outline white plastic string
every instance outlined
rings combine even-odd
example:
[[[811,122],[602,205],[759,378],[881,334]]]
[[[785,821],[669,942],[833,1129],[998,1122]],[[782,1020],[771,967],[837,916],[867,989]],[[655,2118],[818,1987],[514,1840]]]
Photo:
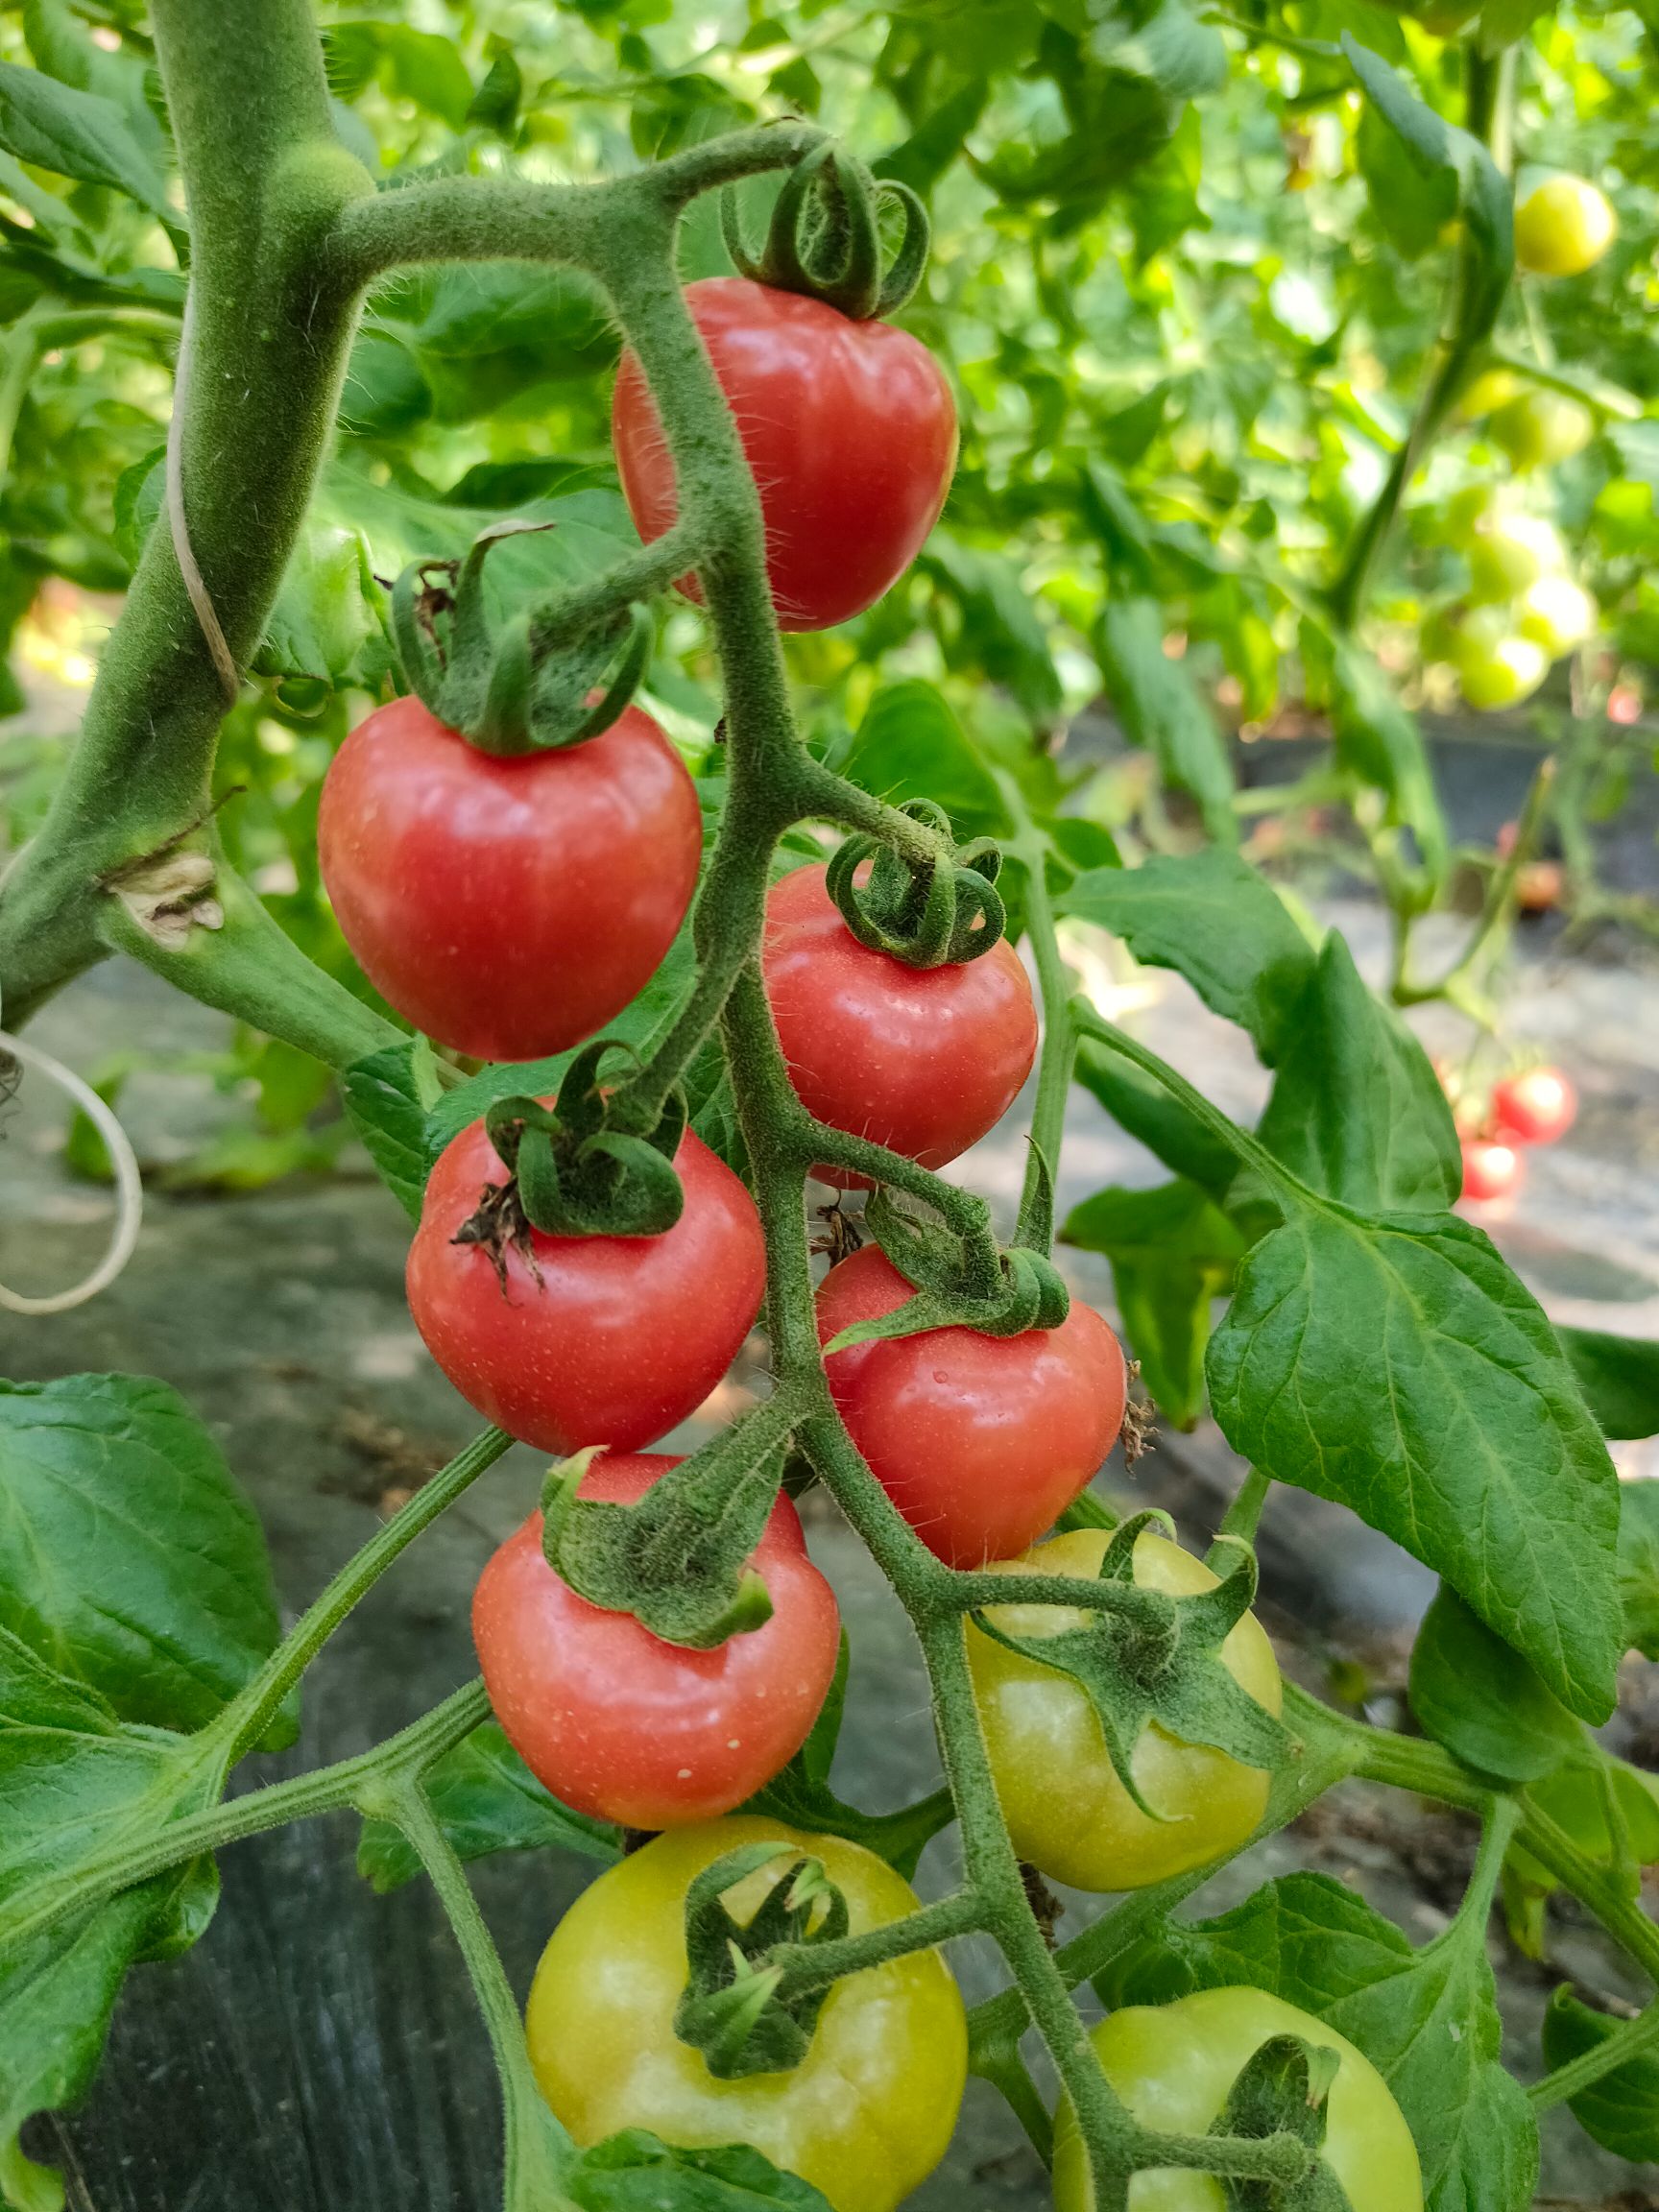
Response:
[[[106,1143],[114,1172],[116,1214],[108,1246],[99,1265],[77,1286],[52,1295],[36,1297],[19,1293],[0,1283],[0,1308],[18,1314],[40,1315],[68,1310],[91,1299],[115,1280],[131,1257],[139,1234],[142,1209],[142,1187],[137,1159],[120,1121],[108,1104],[75,1072],[37,1047],[0,1030],[0,1048],[65,1092],[95,1125]]]

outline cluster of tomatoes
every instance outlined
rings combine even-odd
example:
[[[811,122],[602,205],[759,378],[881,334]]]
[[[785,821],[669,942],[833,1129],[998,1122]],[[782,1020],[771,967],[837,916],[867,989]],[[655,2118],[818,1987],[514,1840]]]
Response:
[[[965,2013],[938,1954],[907,1955],[836,1984],[789,2073],[719,2078],[673,2028],[686,1975],[686,1890],[716,1859],[759,1839],[785,1847],[725,1899],[739,1925],[803,1860],[816,1862],[844,1899],[854,1936],[916,1909],[908,1884],[867,1849],[739,1811],[803,1745],[834,1677],[841,1631],[834,1595],[808,1556],[794,1504],[781,1495],[750,1562],[771,1599],[765,1623],[712,1648],[685,1648],[576,1594],[546,1559],[539,1512],[497,1550],[476,1586],[472,1623],[484,1677],[499,1722],[533,1772],[565,1805],[652,1837],[590,1887],[552,1935],[528,2005],[529,2049],[548,2101],[581,2143],[640,2126],[687,2147],[745,2141],[823,2189],[839,2212],[888,2212],[944,2155],[965,2085]],[[408,697],[373,712],[345,742],[324,788],[320,841],[325,879],[351,948],[391,1005],[446,1047],[514,1061],[558,1052],[601,1029],[645,983],[682,923],[697,879],[702,836],[696,789],[663,733],[637,708],[572,749],[494,758]],[[562,1455],[599,1444],[577,1495],[630,1504],[678,1461],[646,1450],[691,1412],[723,1376],[759,1314],[767,1265],[761,1224],[745,1184],[693,1133],[679,1141],[683,1213],[662,1235],[560,1237],[530,1227],[489,1247],[468,1232],[509,1175],[481,1120],[455,1136],[432,1169],[407,1268],[410,1307],[432,1356],[472,1407],[527,1443]],[[854,614],[897,580],[937,517],[954,459],[954,410],[937,365],[905,334],[740,278],[692,286],[687,296],[761,492],[773,600],[785,627],[818,628]],[[950,1566],[1097,1577],[1108,1538],[1096,1530],[1042,1539],[1112,1449],[1124,1414],[1126,1372],[1118,1342],[1098,1313],[1077,1303],[1058,1327],[998,1338],[959,1326],[849,1347],[828,1357],[831,1395],[863,1458],[923,1542]],[[1005,1113],[1030,1071],[1039,1036],[1030,982],[1006,942],[963,964],[918,968],[860,941],[830,896],[825,865],[804,865],[773,883],[762,948],[763,981],[791,1081],[814,1118],[936,1167],[959,1155]],[[1139,1804],[1117,1773],[1090,1697],[1075,1679],[970,1625],[970,1659],[997,1788],[1017,1851],[1044,1874],[1097,1891],[1146,1885],[1235,1849],[1262,1817],[1267,1774],[1147,1725],[1131,1755]],[[1244,1989],[1164,2008],[1154,2034],[1200,2129],[1253,2050],[1286,2028],[1338,2050],[1347,2113],[1329,2152],[1360,2206],[1373,2130],[1389,2140],[1392,2172],[1416,2172],[1399,2111],[1359,2053],[1273,1998]],[[674,519],[674,475],[648,390],[628,358],[616,382],[613,431],[626,496],[647,540]],[[820,1341],[900,1305],[911,1286],[870,1245],[832,1264],[817,1291]],[[1097,2040],[1102,2063],[1131,2106],[1171,2124],[1145,2044],[1124,2039],[1121,2014]],[[1280,1675],[1264,1632],[1247,1612],[1225,1639],[1221,1661],[1269,1713],[1280,1709]],[[1143,1533],[1132,1554],[1137,1582],[1177,1596],[1214,1586],[1210,1570],[1171,1542]],[[986,1616],[1001,1634],[1038,1641],[1085,1624],[1086,1611],[1009,1605]],[[1086,2164],[1063,2112],[1056,2192],[1069,2212],[1089,2202]]]
[[[1571,1126],[1576,1115],[1577,1097],[1570,1077],[1553,1066],[1536,1065],[1502,1077],[1485,1092],[1465,1084],[1455,1071],[1437,1062],[1437,1070],[1452,1106],[1460,1140],[1462,1162],[1462,1198],[1486,1203],[1508,1197],[1519,1188],[1524,1174],[1524,1148],[1555,1143]]]
[[[1539,688],[1554,661],[1576,650],[1594,636],[1599,616],[1594,599],[1569,573],[1567,550],[1551,520],[1527,509],[1514,487],[1475,484],[1455,494],[1445,513],[1445,536],[1468,565],[1468,592],[1438,611],[1426,627],[1424,659],[1451,663],[1468,705],[1484,711],[1515,706]],[[1497,368],[1478,377],[1465,396],[1461,412],[1471,421],[1483,420],[1486,437],[1505,454],[1519,476],[1549,469],[1581,451],[1595,432],[1594,416],[1580,401]],[[1583,179],[1556,175],[1538,184],[1518,203],[1515,213],[1516,260],[1523,272],[1549,276],[1579,275],[1602,256],[1616,235],[1616,218],[1603,194]]]

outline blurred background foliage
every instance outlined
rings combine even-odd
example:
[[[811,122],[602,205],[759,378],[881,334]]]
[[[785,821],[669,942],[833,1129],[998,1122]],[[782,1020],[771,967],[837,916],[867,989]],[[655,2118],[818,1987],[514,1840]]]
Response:
[[[1659,653],[1659,373],[1649,334],[1659,284],[1659,147],[1651,129],[1659,8],[1539,10],[1532,0],[1439,0],[1412,16],[1355,0],[920,0],[877,10],[831,0],[474,0],[324,7],[339,131],[388,190],[445,170],[597,177],[757,118],[807,113],[929,202],[935,251],[906,321],[948,365],[962,413],[962,459],[943,521],[915,571],[866,617],[787,644],[811,738],[882,789],[933,788],[970,827],[998,827],[998,768],[1014,771],[1054,837],[1058,870],[1222,842],[1271,864],[1310,853],[1374,880],[1400,916],[1400,997],[1409,998],[1408,923],[1433,903],[1522,900],[1537,853],[1564,855],[1534,902],[1647,927],[1647,907],[1599,884],[1587,823],[1615,808],[1653,745],[1642,710]],[[410,558],[453,555],[503,512],[556,523],[494,556],[504,594],[589,567],[632,538],[608,449],[609,385],[617,348],[602,302],[580,277],[509,264],[414,272],[373,295],[350,363],[337,451],[220,761],[221,824],[230,854],[314,958],[354,979],[317,882],[315,805],[332,746],[391,682],[382,585]],[[37,710],[41,682],[64,705],[83,689],[157,504],[181,287],[178,194],[142,8],[133,0],[30,0],[0,12],[0,619],[12,661],[0,705],[0,797],[12,848],[40,816],[75,713]],[[1524,823],[1533,853],[1449,851],[1418,717],[1458,712],[1455,613],[1469,584],[1457,514],[1497,485],[1515,511],[1554,520],[1600,626],[1504,724],[1559,763]],[[1618,212],[1617,243],[1586,275],[1510,285],[1492,340],[1503,369],[1468,396],[1415,476],[1352,631],[1327,600],[1420,400],[1462,250],[1460,155],[1432,118],[1477,125],[1523,184],[1540,162],[1596,179]],[[188,1173],[238,1182],[328,1162],[341,1138],[325,1074],[285,1048],[246,1038],[221,1070],[254,1101],[247,1132]],[[716,771],[718,701],[700,615],[664,606],[647,699],[696,767]],[[1502,406],[1542,377],[1582,402],[1583,444],[1554,466],[1529,466]],[[729,269],[711,202],[685,228],[687,278]],[[1394,110],[1362,91],[1353,43],[1396,71]],[[75,94],[41,120],[19,64]]]

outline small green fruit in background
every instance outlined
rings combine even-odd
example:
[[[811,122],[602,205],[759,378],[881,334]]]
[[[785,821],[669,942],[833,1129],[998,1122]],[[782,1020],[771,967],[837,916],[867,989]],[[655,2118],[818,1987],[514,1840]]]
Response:
[[[1565,575],[1546,575],[1536,580],[1520,597],[1516,607],[1517,626],[1522,637],[1538,643],[1552,661],[1572,652],[1593,636],[1599,623],[1596,602],[1584,589]]]
[[[1558,533],[1549,521],[1533,516],[1499,512],[1486,517],[1463,547],[1470,569],[1473,598],[1479,604],[1515,598],[1542,577],[1564,570],[1567,553]]]
[[[1477,710],[1491,711],[1514,706],[1535,691],[1547,677],[1551,658],[1542,644],[1519,632],[1511,609],[1496,606],[1473,607],[1459,627],[1453,657],[1465,701]]]
[[[1556,465],[1582,450],[1594,436],[1595,422],[1591,410],[1567,396],[1541,390],[1525,391],[1501,405],[1491,416],[1486,432],[1519,470]]]
[[[1515,257],[1519,268],[1535,275],[1557,276],[1580,275],[1601,258],[1617,235],[1617,218],[1606,197],[1585,179],[1558,174],[1534,186],[1517,204],[1514,220]]]

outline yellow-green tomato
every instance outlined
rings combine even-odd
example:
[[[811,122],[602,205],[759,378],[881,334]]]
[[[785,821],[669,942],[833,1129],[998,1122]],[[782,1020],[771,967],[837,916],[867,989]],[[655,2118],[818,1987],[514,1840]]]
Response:
[[[1588,407],[1563,394],[1534,389],[1524,391],[1498,407],[1487,425],[1487,433],[1519,470],[1553,466],[1584,449],[1594,433],[1594,419]]]
[[[1578,275],[1593,266],[1607,251],[1617,232],[1617,216],[1604,195],[1585,179],[1558,174],[1535,185],[1516,205],[1514,217],[1515,260],[1521,269],[1538,275],[1555,276]]]
[[[1097,1891],[1133,1889],[1209,1863],[1239,1845],[1258,1824],[1265,1807],[1270,1776],[1210,1747],[1184,1743],[1152,1722],[1142,1731],[1130,1759],[1141,1794],[1164,1818],[1150,1819],[1132,1800],[1115,1771],[1095,1712],[1078,1681],[1011,1649],[969,1625],[969,1657],[998,1798],[1017,1853],[1046,1875],[1079,1888]],[[1282,1682],[1271,1646],[1253,1613],[1243,1615],[1221,1646],[1222,1661],[1247,1692],[1274,1716],[1282,1709]],[[1135,1544],[1136,1584],[1180,1597],[1215,1586],[1211,1570],[1176,1545],[1147,1531]],[[1089,1529],[1063,1534],[990,1570],[1096,1577],[1110,1532]],[[988,1608],[989,1623],[1005,1633],[1033,1641],[1087,1626],[1093,1616],[1081,1609],[1017,1605]]]
[[[777,1838],[818,1859],[846,1898],[853,1935],[885,1924],[917,1908],[909,1886],[876,1855],[850,1841],[802,1833],[773,1820],[737,1815],[664,1833],[607,1871],[581,1895],[557,1927],[542,1956],[529,1998],[526,2028],[532,2064],[550,2106],[582,2147],[635,2127],[686,2149],[749,2143],[778,2166],[813,2183],[839,2212],[890,2212],[940,2162],[954,2128],[966,2079],[966,2013],[956,1985],[938,1952],[917,1952],[835,1983],[822,2008],[807,2054],[794,2070],[722,2080],[709,2073],[699,2051],[676,2038],[672,2020],[687,1976],[684,1905],[689,1884],[715,1859],[746,1845]],[[783,1857],[777,1871],[763,1867],[733,1893],[728,1903],[739,1920],[800,1861]]]
[[[1481,530],[1509,512],[1509,504],[1501,487],[1489,482],[1476,482],[1464,486],[1450,497],[1444,510],[1443,528],[1445,538],[1460,549],[1466,548]]]
[[[1515,611],[1508,607],[1485,606],[1471,609],[1459,625],[1452,657],[1466,702],[1479,711],[1495,710],[1516,705],[1535,691],[1547,676],[1551,659],[1542,644],[1519,632]]]
[[[1339,2067],[1329,2090],[1323,2157],[1346,2193],[1351,2212],[1423,2212],[1422,2180],[1416,2148],[1399,2107],[1381,2075],[1354,2045],[1308,2013],[1259,1988],[1237,1986],[1201,1991],[1163,2007],[1127,2008],[1113,2013],[1093,2031],[1093,2042],[1111,2084],[1138,2122],[1167,2132],[1204,2135],[1223,2112],[1233,2081],[1262,2042],[1291,2033],[1336,2054]],[[1164,2169],[1139,2173],[1129,2184],[1129,2212],[1226,2212],[1227,2198],[1217,2177],[1190,2171]],[[1053,2183],[1055,2212],[1093,2212],[1094,2195],[1084,2148],[1070,2104],[1064,2099],[1057,2116]]]
[[[1566,549],[1552,523],[1536,516],[1498,513],[1487,516],[1466,542],[1465,551],[1472,581],[1472,596],[1479,602],[1494,602],[1517,597],[1541,576],[1565,568]]]
[[[1569,577],[1552,575],[1540,578],[1518,600],[1516,612],[1520,635],[1541,646],[1551,660],[1558,659],[1577,648],[1596,633],[1599,612],[1591,595]]]

